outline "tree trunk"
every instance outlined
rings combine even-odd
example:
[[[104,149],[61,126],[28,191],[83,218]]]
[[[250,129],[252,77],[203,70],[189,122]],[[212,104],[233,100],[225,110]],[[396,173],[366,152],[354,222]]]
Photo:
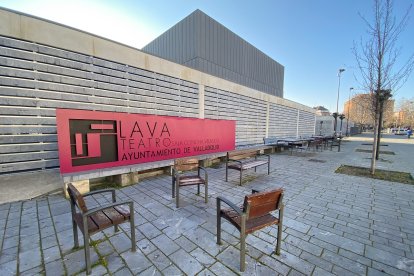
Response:
[[[379,123],[378,125],[379,117],[379,112],[377,112],[379,108],[379,101],[378,97],[376,97],[375,102],[375,111],[374,130],[374,137],[372,154],[371,163],[371,174],[373,175],[375,174],[376,160],[376,154],[378,149],[377,145],[378,135],[378,129]]]
[[[380,145],[381,135],[382,125],[383,115],[383,111],[384,101],[380,101],[379,104],[379,118],[378,125],[377,142],[377,149],[375,157],[376,161],[377,160],[379,159]]]

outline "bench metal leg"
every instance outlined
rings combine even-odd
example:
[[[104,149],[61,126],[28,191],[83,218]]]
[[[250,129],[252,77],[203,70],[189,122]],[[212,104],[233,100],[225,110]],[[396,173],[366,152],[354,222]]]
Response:
[[[72,219],[73,230],[74,240],[74,247],[77,248],[79,247],[78,234],[77,226],[75,221]]]
[[[241,187],[242,183],[242,171],[244,170],[240,170],[240,184],[239,184]]]
[[[131,240],[131,250],[132,252],[136,252],[136,245],[135,228],[135,219],[134,212],[133,201],[130,206],[130,222]]]
[[[283,209],[284,209],[283,205],[282,205],[279,211],[279,215],[278,232],[277,236],[276,253],[278,255],[280,255],[280,251],[282,235],[283,217]]]
[[[86,267],[86,271],[88,275],[91,274],[91,269],[90,256],[89,241],[89,237],[87,221],[86,219],[83,220],[84,224],[83,228],[84,228],[83,234],[84,238],[84,248]]]
[[[197,195],[200,195],[200,184],[198,184],[197,187]]]
[[[221,223],[220,208],[221,208],[219,199],[217,199],[216,202],[217,219],[217,244],[219,245],[223,244],[221,242]]]
[[[226,161],[226,176],[225,181],[228,182],[228,165]]]
[[[205,203],[208,203],[208,181],[206,181],[205,184]]]
[[[177,178],[175,187],[176,197],[176,208],[179,208],[179,179],[178,180]]]
[[[175,178],[173,175],[172,180],[172,198],[175,198],[175,181],[176,183]]]
[[[240,237],[240,271],[243,272],[245,271],[245,262],[246,246],[245,237],[246,239],[245,228],[245,220],[244,222],[242,218]]]

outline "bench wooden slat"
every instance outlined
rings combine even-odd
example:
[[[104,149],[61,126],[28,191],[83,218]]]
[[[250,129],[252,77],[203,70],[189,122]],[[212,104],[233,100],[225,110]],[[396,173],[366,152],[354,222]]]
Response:
[[[262,216],[278,208],[279,200],[283,191],[282,189],[278,189],[270,192],[264,192],[256,193],[246,196],[245,199],[244,206],[250,205],[255,208],[250,208],[249,219]]]
[[[244,170],[256,167],[262,165],[269,163],[267,161],[259,160],[253,160],[255,161],[251,161],[240,164],[241,163],[235,163],[228,165],[228,168],[237,169],[235,170],[240,170],[240,169]]]
[[[255,156],[259,153],[258,152],[257,150],[243,150],[245,151],[240,151],[228,152],[228,157],[231,159],[237,160],[254,157]]]
[[[175,162],[174,166],[177,171],[188,171],[197,169],[199,165],[199,160],[194,158],[186,158],[182,159],[176,159]]]
[[[89,217],[87,219],[88,228],[88,232],[93,233],[97,232],[99,229],[98,227],[93,220]],[[83,233],[83,221],[82,216],[80,213],[76,213],[75,215],[74,213],[74,219],[81,230]]]
[[[98,227],[100,229],[104,229],[108,227],[112,226],[112,221],[106,216],[104,212],[101,211],[96,213],[90,216],[95,223]]]
[[[109,209],[103,210],[103,213],[110,219],[113,224],[119,224],[127,220],[129,216],[129,212],[128,214],[123,214],[119,212],[114,208]]]
[[[180,179],[180,186],[196,185],[199,184],[205,184],[205,180],[202,178],[196,175],[192,176],[181,176]]]
[[[276,224],[280,221],[275,217],[270,214],[267,215],[250,219],[246,221],[246,234],[249,234],[254,232],[255,231],[271,225]],[[240,225],[241,221],[241,217],[232,209],[223,209],[221,212],[222,216],[228,220],[230,222],[240,231],[241,227]]]

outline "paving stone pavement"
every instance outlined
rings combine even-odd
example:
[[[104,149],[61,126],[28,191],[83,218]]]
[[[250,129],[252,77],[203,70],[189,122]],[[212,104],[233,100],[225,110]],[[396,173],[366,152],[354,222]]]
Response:
[[[269,227],[248,236],[247,241],[246,271],[242,275],[414,275],[414,186],[403,184],[344,175],[333,173],[340,164],[369,166],[369,154],[354,151],[360,148],[369,149],[367,137],[361,136],[344,141],[341,152],[331,151],[301,153],[290,155],[285,152],[271,155],[271,174],[267,175],[265,167],[249,171],[245,174],[243,186],[238,186],[238,172],[230,171],[229,183],[224,181],[225,173],[223,164],[208,169],[209,179],[209,203],[204,204],[203,195],[197,197],[195,187],[180,188],[181,197],[180,208],[175,208],[175,202],[171,197],[171,177],[164,175],[145,179],[138,184],[117,190],[117,198],[134,201],[136,219],[137,253],[130,252],[129,224],[122,225],[119,232],[109,229],[92,236],[91,259],[94,264],[91,275],[239,275],[239,249],[238,232],[230,224],[223,222],[222,246],[216,245],[216,206],[215,199],[218,195],[227,197],[237,204],[253,189],[263,189],[285,187],[285,211],[281,256],[273,254],[277,232],[277,227]],[[0,275],[85,275],[83,248],[73,249],[73,238],[69,202],[60,195],[51,195],[31,200],[9,203],[0,205]],[[382,155],[377,167],[413,172],[414,141],[390,136],[386,150],[395,151],[396,155]],[[96,196],[88,203],[95,204],[110,202],[109,198]]]

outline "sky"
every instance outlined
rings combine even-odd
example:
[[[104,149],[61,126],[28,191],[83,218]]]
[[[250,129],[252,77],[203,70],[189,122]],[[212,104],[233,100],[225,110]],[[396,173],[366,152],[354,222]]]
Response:
[[[339,87],[339,113],[342,112],[344,102],[355,93],[364,93],[358,81],[359,73],[352,50],[354,44],[367,36],[367,28],[361,16],[372,22],[373,6],[372,0],[251,0],[91,0],[0,0],[0,6],[57,22],[123,43],[139,49],[146,45],[195,10],[199,9],[283,65],[285,69],[284,90],[284,98],[312,107],[321,105],[335,113]],[[414,6],[408,24],[398,43],[401,49],[399,61],[404,61],[414,53]],[[394,91],[394,97],[397,103],[401,98],[414,99],[414,72],[398,91]],[[414,5],[414,0],[395,0],[394,11],[398,21],[410,5]],[[338,69],[346,69],[341,75],[339,86]]]

